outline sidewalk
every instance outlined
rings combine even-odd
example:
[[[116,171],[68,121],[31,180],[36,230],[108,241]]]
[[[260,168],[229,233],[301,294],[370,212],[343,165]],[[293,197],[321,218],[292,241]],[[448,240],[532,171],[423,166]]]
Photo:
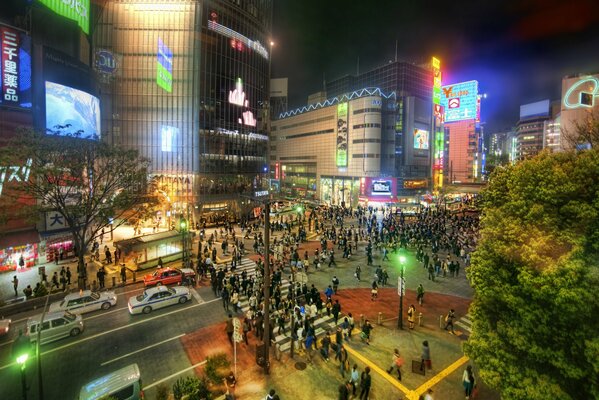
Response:
[[[0,274],[0,304],[4,303],[9,304],[12,302],[26,300],[23,291],[29,284],[33,290],[37,283],[41,281],[40,267],[45,267],[45,273],[50,284],[54,272],[60,273],[61,267],[69,267],[72,275],[71,280],[71,285],[67,286],[67,292],[77,289],[77,260],[74,256],[63,260],[56,264],[53,262],[41,262],[31,268],[20,268],[15,271]],[[120,271],[117,265],[90,261],[86,255],[87,263],[88,286],[96,279],[96,273],[101,266],[105,266],[107,273],[105,280],[107,289],[112,287],[112,276],[116,277],[117,284],[120,284]],[[114,242],[130,238],[134,236],[134,228],[131,226],[119,226],[113,233],[113,240],[110,240],[110,233],[105,233],[103,242],[100,246],[100,251],[106,244],[113,254],[114,252]],[[12,279],[16,275],[19,281],[18,290],[18,296],[15,297],[13,288]],[[141,228],[142,236],[153,233],[152,228]],[[126,281],[130,282],[133,277],[131,272],[128,272]],[[39,260],[45,260],[45,255],[40,254]],[[101,251],[101,259],[104,260],[104,253]],[[161,228],[157,231],[165,231],[165,228]],[[142,274],[138,274],[137,279],[139,280]],[[147,273],[145,270],[143,274]]]
[[[461,380],[463,371],[469,362],[464,358],[461,350],[462,338],[450,334],[439,327],[438,316],[446,312],[447,304],[452,304],[458,313],[465,313],[470,300],[440,294],[430,293],[424,305],[416,310],[424,314],[423,325],[411,330],[407,329],[407,322],[404,330],[397,330],[397,312],[399,300],[396,291],[389,289],[380,290],[378,299],[372,303],[368,289],[341,289],[336,297],[342,305],[342,313],[352,312],[356,320],[356,330],[351,341],[346,342],[351,366],[356,363],[360,372],[369,364],[373,382],[370,399],[409,399],[407,392],[413,394],[432,388],[436,399],[456,400],[464,398]],[[256,364],[256,339],[252,332],[249,336],[249,345],[242,343],[237,344],[237,378],[236,399],[262,399],[272,387],[284,399],[337,399],[337,388],[344,381],[339,372],[339,363],[334,360],[334,354],[327,363],[315,350],[311,364],[304,355],[290,358],[288,353],[283,353],[279,362],[272,346],[270,351],[271,375],[265,376],[261,367]],[[225,331],[225,322],[188,334],[181,340],[192,366],[217,353],[226,353],[233,365],[233,347],[228,341]],[[425,376],[411,372],[412,359],[420,363],[421,342],[427,339],[431,348],[432,370],[427,370]],[[386,373],[394,347],[399,349],[405,362],[402,368],[402,381]],[[359,339],[358,325],[362,314],[374,324],[371,344],[367,345]],[[479,398],[494,400],[500,397],[479,383]],[[415,292],[408,290],[404,299],[407,304],[415,303]],[[376,323],[380,312],[385,318],[382,325]],[[198,367],[195,373],[200,373],[202,368]],[[399,387],[406,388],[405,393]],[[350,376],[346,372],[345,379]]]

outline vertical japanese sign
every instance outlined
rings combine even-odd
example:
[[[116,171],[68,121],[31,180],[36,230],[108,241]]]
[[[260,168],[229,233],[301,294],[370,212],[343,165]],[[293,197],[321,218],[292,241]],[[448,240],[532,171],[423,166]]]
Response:
[[[347,116],[348,102],[339,103],[337,109],[337,128],[336,151],[336,167],[347,167],[348,163],[348,127]]]
[[[443,178],[444,156],[444,131],[437,131],[435,134],[435,147],[433,171],[434,173],[434,184],[435,188],[441,188],[443,185]]]
[[[165,45],[161,38],[158,38],[157,66],[157,76],[156,81],[158,85],[166,91],[170,93],[172,92],[172,81],[173,79],[172,74],[173,54],[171,50]]]
[[[441,103],[441,96],[442,76],[440,68],[440,60],[434,57],[432,58],[433,80],[433,94],[432,98],[433,104],[438,105]]]
[[[0,28],[2,55],[2,64],[1,68],[2,74],[2,104],[18,106],[20,102],[19,81],[19,55],[20,33],[17,31],[8,27],[2,26]]]

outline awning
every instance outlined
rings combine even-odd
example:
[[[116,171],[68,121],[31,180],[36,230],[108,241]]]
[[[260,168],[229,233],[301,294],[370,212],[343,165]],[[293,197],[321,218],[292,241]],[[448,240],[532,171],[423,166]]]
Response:
[[[40,239],[38,232],[34,228],[29,230],[20,231],[14,232],[8,232],[0,234],[0,249],[4,249],[17,246],[22,246],[30,244],[39,243]]]

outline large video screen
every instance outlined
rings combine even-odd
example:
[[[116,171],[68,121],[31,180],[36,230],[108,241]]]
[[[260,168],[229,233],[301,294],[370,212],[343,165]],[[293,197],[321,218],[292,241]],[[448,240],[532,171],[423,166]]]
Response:
[[[415,128],[414,131],[414,149],[423,150],[428,150],[429,148],[429,132],[421,129]]]
[[[46,81],[45,86],[46,114],[46,128],[52,131],[56,131],[56,127],[70,125],[62,131],[64,134],[80,132],[82,138],[94,139],[98,139],[101,133],[100,128],[100,103],[98,98],[90,94],[77,89],[52,82]]]

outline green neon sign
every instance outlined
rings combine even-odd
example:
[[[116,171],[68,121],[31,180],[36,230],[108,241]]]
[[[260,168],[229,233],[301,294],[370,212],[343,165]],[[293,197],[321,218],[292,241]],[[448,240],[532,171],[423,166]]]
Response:
[[[39,0],[39,2],[58,14],[66,18],[77,22],[79,27],[83,30],[84,33],[89,34],[90,0]]]
[[[348,163],[348,123],[347,118],[348,102],[339,103],[337,109],[337,128],[336,151],[336,167],[347,167]]]

